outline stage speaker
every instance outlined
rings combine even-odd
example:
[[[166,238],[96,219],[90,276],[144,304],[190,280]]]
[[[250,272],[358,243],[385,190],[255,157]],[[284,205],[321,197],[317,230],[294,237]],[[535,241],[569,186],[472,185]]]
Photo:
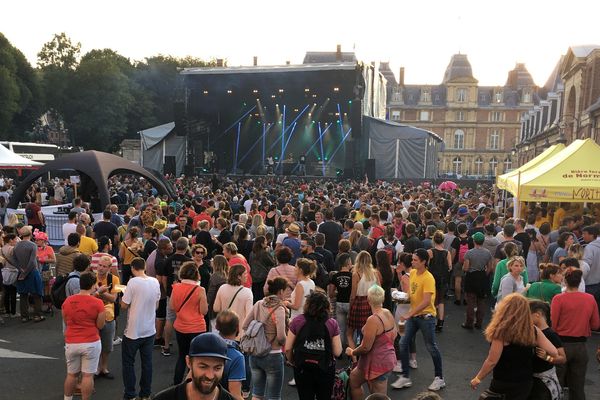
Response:
[[[173,106],[174,113],[175,131],[178,136],[185,136],[187,132],[186,126],[185,104],[181,101],[176,101]]]
[[[346,167],[343,171],[343,178],[346,179],[357,179],[357,177],[355,175],[355,173],[354,168],[350,167]]]
[[[350,122],[352,130],[352,137],[356,138],[360,138],[362,134],[362,101],[358,100],[353,100],[350,112]]]
[[[364,170],[369,180],[369,182],[371,182],[375,181],[376,177],[376,166],[375,159],[366,159],[365,162]]]
[[[163,174],[175,175],[176,173],[176,157],[174,156],[166,156],[165,158],[165,162],[163,168]]]

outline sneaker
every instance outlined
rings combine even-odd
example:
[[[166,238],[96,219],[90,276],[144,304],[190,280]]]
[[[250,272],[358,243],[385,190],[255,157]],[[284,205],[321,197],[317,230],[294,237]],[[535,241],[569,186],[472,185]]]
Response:
[[[122,338],[117,336],[113,341],[113,346],[116,346],[121,344],[122,342]]]
[[[395,373],[402,373],[403,371],[402,365],[401,361],[397,361],[397,364],[394,366],[393,371]]]
[[[292,386],[296,386],[296,384],[295,379],[291,379],[288,383],[288,385]]]
[[[5,313],[0,316],[3,318],[9,318],[12,316],[8,313]]]
[[[444,379],[436,376],[434,379],[434,380],[428,388],[429,390],[433,391],[437,391],[445,387],[446,385]]]
[[[170,356],[171,355],[170,348],[166,347],[168,348],[162,347],[161,350],[161,354],[166,357]]]
[[[250,396],[250,391],[242,391],[242,396],[244,399],[248,399]]]
[[[409,364],[410,368],[415,369],[419,368],[418,367],[417,360],[415,360],[411,359],[410,361],[409,359]]]
[[[391,387],[395,389],[399,389],[403,388],[410,387],[412,386],[412,382],[411,379],[404,376],[400,376],[397,380],[392,383],[391,382]]]

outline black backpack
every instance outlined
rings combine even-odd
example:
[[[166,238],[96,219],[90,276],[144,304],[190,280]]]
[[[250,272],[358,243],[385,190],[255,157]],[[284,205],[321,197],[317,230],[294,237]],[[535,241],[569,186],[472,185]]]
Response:
[[[332,347],[332,340],[329,334],[325,321],[319,321],[305,316],[306,322],[296,336],[293,348],[293,354],[294,364],[296,368],[301,368],[309,366],[317,366],[324,372],[329,372],[334,362]]]
[[[80,278],[76,275],[60,275],[56,277],[56,278],[52,286],[50,295],[52,303],[57,309],[61,309],[62,306],[67,297],[66,290],[66,286],[68,281],[72,278]]]
[[[25,214],[28,220],[35,218],[35,213],[31,204],[29,204],[25,209]]]

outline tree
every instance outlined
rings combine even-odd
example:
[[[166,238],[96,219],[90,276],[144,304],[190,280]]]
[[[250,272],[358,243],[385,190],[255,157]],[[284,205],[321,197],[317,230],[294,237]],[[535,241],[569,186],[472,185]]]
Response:
[[[68,102],[66,90],[77,66],[80,53],[81,43],[77,43],[73,44],[70,38],[67,37],[65,33],[57,34],[48,42],[44,44],[38,55],[38,67],[43,80],[43,89],[47,107],[57,120],[61,120],[65,112],[66,104]]]
[[[9,139],[21,137],[26,131],[31,129],[41,114],[43,97],[42,96],[39,78],[22,53],[10,44],[10,42],[0,33],[0,138]]]
[[[128,59],[109,49],[93,50],[83,56],[74,76],[67,89],[69,104],[65,117],[73,143],[84,148],[105,151],[114,151],[127,131],[127,117],[134,100],[130,90],[128,72],[132,67]]]

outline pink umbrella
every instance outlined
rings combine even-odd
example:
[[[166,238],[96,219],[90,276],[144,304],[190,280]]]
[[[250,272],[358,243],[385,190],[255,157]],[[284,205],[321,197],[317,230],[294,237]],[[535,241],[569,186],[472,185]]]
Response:
[[[456,189],[458,187],[456,183],[451,181],[443,181],[437,188],[443,191],[452,191]]]

